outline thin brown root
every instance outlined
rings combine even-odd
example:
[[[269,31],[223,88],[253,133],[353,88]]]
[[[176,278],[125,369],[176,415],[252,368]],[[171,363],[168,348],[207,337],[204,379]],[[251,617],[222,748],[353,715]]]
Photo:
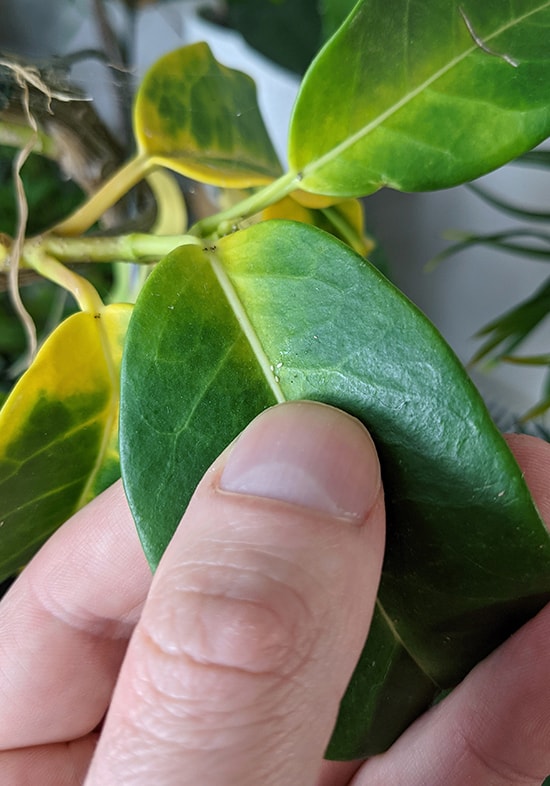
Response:
[[[21,175],[21,169],[34,148],[38,137],[38,127],[35,119],[30,111],[28,83],[21,79],[20,83],[23,93],[23,104],[28,121],[33,133],[24,148],[20,150],[14,160],[13,169],[13,174],[18,212],[18,223],[16,236],[10,252],[8,284],[8,288],[10,299],[25,332],[27,341],[27,354],[25,360],[25,368],[30,365],[36,353],[38,344],[37,339],[36,327],[32,318],[22,301],[19,288],[19,266],[25,240],[28,217],[28,204]]]

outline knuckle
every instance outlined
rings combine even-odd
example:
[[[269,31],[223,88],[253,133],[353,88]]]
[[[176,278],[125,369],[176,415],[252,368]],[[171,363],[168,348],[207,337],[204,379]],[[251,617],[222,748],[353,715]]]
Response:
[[[243,562],[229,565],[194,563],[178,569],[163,577],[162,590],[150,597],[133,639],[134,657],[133,691],[139,694],[141,704],[147,704],[156,729],[162,725],[164,738],[179,737],[186,727],[194,739],[202,727],[209,730],[229,727],[271,714],[274,694],[292,687],[305,663],[315,656],[317,641],[325,627],[323,617],[307,602],[302,581],[291,581],[285,573],[295,575],[295,570],[278,565],[273,570],[250,568],[250,555],[244,555]]]
[[[197,563],[187,566],[183,577],[179,572],[170,583],[170,592],[163,592],[153,616],[144,617],[148,634],[158,648],[168,654],[185,657],[199,666],[212,666],[251,673],[284,675],[297,669],[310,653],[318,634],[315,616],[300,587],[281,576],[281,565],[277,570],[264,571],[248,560],[243,564],[211,564]]]

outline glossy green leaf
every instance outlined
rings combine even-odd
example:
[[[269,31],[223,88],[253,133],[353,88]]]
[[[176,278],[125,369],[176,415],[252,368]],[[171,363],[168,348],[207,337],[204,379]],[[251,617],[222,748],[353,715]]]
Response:
[[[293,170],[301,174],[301,189],[320,194],[350,196],[365,195],[385,186],[407,191],[440,189],[471,180],[533,147],[550,133],[548,86],[550,79],[550,48],[547,41],[550,24],[550,0],[525,0],[508,4],[498,0],[434,0],[430,2],[395,0],[389,14],[387,0],[362,0],[314,61],[303,82],[291,122],[288,159]]]
[[[214,58],[207,44],[198,43],[171,52],[156,62],[144,77],[136,98],[134,113],[134,128],[140,151],[160,164],[199,181],[220,186],[244,188],[268,183],[282,172],[259,110],[254,82],[249,76],[221,65]]]
[[[29,369],[14,388],[0,412],[0,581],[24,565],[51,533],[71,515],[119,477],[118,432],[119,373],[123,343],[131,308],[123,304],[105,307],[100,314],[78,313],[65,320],[46,341]]]
[[[389,520],[387,552],[373,631],[345,699],[329,755],[335,758],[351,758],[384,750],[429,703],[440,688],[454,684],[486,653],[550,599],[550,538],[534,507],[519,470],[466,373],[429,321],[373,267],[343,244],[313,227],[287,221],[266,221],[221,239],[216,248],[181,247],[162,261],[148,280],[131,319],[122,372],[121,425],[121,462],[127,494],[151,566],[157,564],[203,472],[219,452],[262,408],[287,399],[318,399],[346,409],[368,425],[381,455]]]

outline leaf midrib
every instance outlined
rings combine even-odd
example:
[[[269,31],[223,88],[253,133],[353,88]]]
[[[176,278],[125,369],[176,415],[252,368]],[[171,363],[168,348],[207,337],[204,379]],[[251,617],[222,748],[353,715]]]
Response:
[[[265,379],[273,394],[277,403],[283,403],[288,400],[277,381],[270,361],[241,301],[218,256],[212,251],[207,251],[211,267],[222,290],[252,350]]]
[[[268,384],[274,395],[277,403],[284,403],[287,399],[280,385],[277,381],[270,361],[241,301],[221,261],[215,251],[206,251],[214,274],[250,346]],[[391,619],[385,610],[379,598],[377,598],[376,605],[393,638],[403,649],[424,675],[431,680],[430,675],[426,673],[424,669],[405,644],[395,627]]]
[[[427,673],[424,667],[412,653],[399,634],[393,622],[384,608],[379,598],[376,598],[376,607],[394,639],[398,644],[408,655],[418,668],[421,673],[437,687],[439,687],[434,681],[429,673]]]
[[[306,180],[308,175],[312,174],[343,154],[351,147],[384,123],[387,119],[395,114],[466,58],[473,52],[481,48],[475,42],[459,56],[452,59],[447,65],[440,69],[391,107],[385,111],[374,120],[343,141],[316,160],[304,166],[301,171],[302,180]],[[484,43],[490,42],[499,35],[533,15],[550,7],[550,0],[507,23],[482,39]],[[488,57],[494,57],[499,55],[486,53]],[[465,21],[463,22],[471,37]]]

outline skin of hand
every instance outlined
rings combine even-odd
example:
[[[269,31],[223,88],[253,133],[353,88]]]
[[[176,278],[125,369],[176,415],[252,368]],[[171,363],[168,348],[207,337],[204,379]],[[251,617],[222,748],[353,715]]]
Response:
[[[0,604],[0,783],[9,786],[150,786],[259,786],[538,786],[550,771],[550,606],[542,611],[475,669],[451,695],[413,724],[388,752],[364,762],[321,762],[342,697],[368,630],[380,575],[384,544],[384,507],[379,465],[372,441],[361,423],[337,410],[320,404],[298,402],[277,406],[259,416],[207,471],[153,578],[145,561],[120,484],[116,484],[77,514],[52,537],[22,573]],[[509,439],[543,517],[550,522],[550,444],[526,436]]]

